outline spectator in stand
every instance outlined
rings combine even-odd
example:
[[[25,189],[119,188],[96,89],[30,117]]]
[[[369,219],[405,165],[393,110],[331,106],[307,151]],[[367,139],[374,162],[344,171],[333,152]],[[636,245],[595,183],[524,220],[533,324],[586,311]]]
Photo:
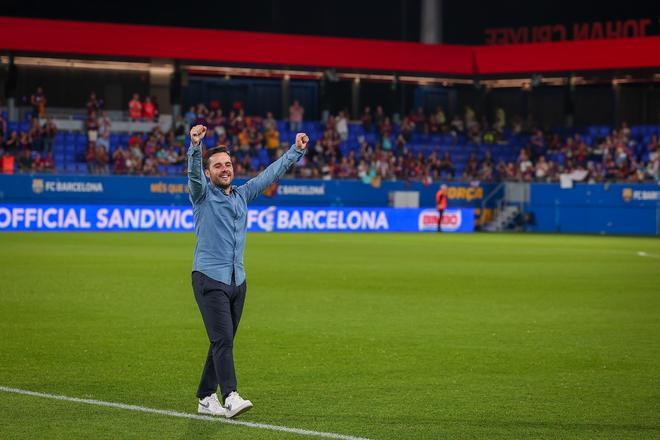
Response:
[[[98,137],[96,142],[98,147],[99,146],[103,146],[108,152],[110,149],[110,137],[109,132],[107,132],[102,135]]]
[[[389,117],[385,117],[380,124],[380,132],[383,137],[388,137],[391,135],[393,127],[391,121]]]
[[[44,147],[43,136],[43,130],[40,124],[38,118],[33,118],[31,123],[31,127],[28,133],[28,135],[32,141],[32,148],[38,151],[43,151]]]
[[[209,113],[210,113],[208,109],[204,104],[201,103],[197,105],[196,110],[195,109],[196,115],[195,124],[206,124]]]
[[[95,150],[95,157],[96,165],[98,173],[103,174],[109,174],[109,157],[108,153],[106,149],[103,145],[96,145]]]
[[[12,131],[12,132],[8,139],[5,140],[4,144],[5,154],[16,155],[19,149],[19,137],[17,131]]]
[[[128,170],[127,165],[128,152],[124,148],[123,146],[119,145],[116,149],[112,155],[113,169],[113,174],[126,174]]]
[[[105,111],[102,111],[100,116],[98,120],[98,127],[99,135],[102,136],[106,134],[110,135],[111,128],[112,126],[112,122]]]
[[[0,112],[0,138],[3,139],[6,137],[7,133],[7,123],[3,115]]]
[[[129,140],[129,148],[131,160],[132,167],[133,171],[138,172],[142,170],[143,163],[144,157],[144,153],[142,150],[139,138],[135,139]]]
[[[474,110],[471,106],[465,106],[464,118],[465,122],[465,127],[468,132],[472,132],[478,125],[476,114]]]
[[[373,118],[370,107],[366,106],[363,111],[361,118],[362,125],[365,132],[369,132],[373,131]]]
[[[494,166],[493,162],[488,160],[483,160],[480,166],[479,173],[479,180],[484,182],[491,183],[494,179]]]
[[[97,174],[96,160],[96,156],[95,143],[93,142],[89,142],[85,154],[85,160],[87,164],[87,169],[89,174]]]
[[[441,105],[436,108],[435,116],[435,120],[438,126],[440,132],[445,132],[447,131],[447,121],[446,116],[444,110]]]
[[[170,165],[182,164],[186,158],[186,156],[183,150],[180,145],[171,144],[168,148],[168,160]]]
[[[24,132],[20,132],[19,138],[18,141],[18,148],[20,151],[27,150],[31,150],[32,148],[32,140],[29,136],[29,134]]]
[[[52,152],[48,151],[45,155],[45,156],[42,161],[42,171],[50,173],[55,171],[55,163],[54,161]]]
[[[266,146],[269,158],[271,162],[275,160],[277,156],[278,149],[280,145],[280,138],[279,133],[275,126],[269,126],[265,134]]]
[[[430,133],[438,133],[440,130],[440,125],[437,120],[436,115],[437,114],[434,113],[430,114],[427,120],[428,122],[428,129]]]
[[[195,109],[195,106],[190,106],[188,112],[186,112],[184,116],[185,121],[186,125],[187,123],[186,132],[190,130],[188,129],[194,125],[197,119],[197,113]]]
[[[345,111],[340,111],[336,121],[336,130],[342,142],[348,139],[349,132],[348,125],[348,120]]]
[[[479,173],[479,166],[477,158],[475,153],[471,153],[470,155],[463,173],[463,179],[469,181],[478,179]]]
[[[274,117],[272,112],[267,112],[266,117],[263,121],[262,126],[264,130],[264,132],[268,131],[268,129],[272,128],[276,130],[277,130],[277,122],[275,118]]]
[[[134,92],[133,96],[128,105],[128,111],[129,119],[133,121],[137,121],[141,120],[142,116],[142,104],[140,101],[139,94]]]
[[[339,145],[341,141],[338,134],[335,130],[329,128],[325,130],[323,135],[320,141],[323,149],[323,153],[328,156],[334,153],[338,150]]]
[[[497,133],[501,133],[503,132],[506,125],[506,115],[505,111],[502,107],[498,107],[496,110],[495,115],[495,120],[493,124],[493,128]]]
[[[142,116],[143,120],[150,122],[154,121],[156,114],[156,107],[152,100],[151,96],[147,96],[144,103],[142,105]]]
[[[385,119],[385,115],[383,107],[379,104],[376,108],[375,113],[373,118],[373,122],[378,129],[380,130],[380,128]]]
[[[465,130],[465,128],[464,121],[458,117],[457,115],[452,118],[452,122],[450,124],[450,129],[454,137],[464,134]]]
[[[289,107],[289,111],[290,131],[296,133],[302,131],[302,124],[304,116],[304,107],[300,104],[298,100],[294,100],[293,104]]]
[[[454,178],[455,171],[455,167],[451,159],[449,152],[445,152],[441,161],[439,168],[441,173],[447,173],[447,175],[450,180]]]
[[[242,153],[248,153],[250,149],[249,144],[249,138],[248,131],[247,127],[243,127],[238,134],[237,138],[239,149]]]
[[[43,89],[40,85],[30,97],[30,102],[33,108],[33,116],[36,117],[43,118],[45,115],[45,111],[47,100]]]
[[[549,166],[548,162],[546,161],[545,156],[540,156],[536,164],[535,169],[535,177],[537,181],[544,182],[548,176]]]
[[[39,173],[43,171],[43,160],[40,153],[35,151],[32,166],[32,171],[36,173]]]
[[[144,162],[142,169],[142,174],[145,175],[157,175],[158,173],[157,162],[155,158],[153,157],[147,157]]]
[[[518,176],[522,181],[528,182],[532,181],[534,173],[534,167],[532,163],[526,150],[522,149],[520,152],[518,160],[519,172]]]
[[[251,151],[255,151],[262,146],[263,137],[261,133],[257,129],[252,121],[249,121],[248,132],[247,131],[248,137],[248,142]]]
[[[158,165],[169,165],[170,161],[169,154],[169,152],[167,148],[160,148],[155,154],[156,161]]]
[[[102,101],[97,98],[95,91],[92,91],[86,104],[86,107],[88,116],[92,114],[92,113],[99,114],[102,105]]]
[[[429,128],[423,107],[418,107],[417,112],[413,115],[413,119],[415,123],[415,127],[417,128],[418,132],[424,133],[428,133]]]
[[[33,160],[30,149],[23,149],[18,156],[18,164],[20,172],[28,172],[32,171]]]
[[[155,157],[156,152],[158,149],[158,145],[156,137],[152,133],[144,144],[143,149],[145,157]]]
[[[53,147],[54,140],[57,133],[57,129],[56,125],[53,120],[52,117],[48,117],[44,125],[42,130],[43,142],[43,154],[47,154],[52,151]]]
[[[96,113],[92,111],[89,115],[86,122],[86,127],[88,139],[91,142],[96,142],[98,138],[99,125]]]

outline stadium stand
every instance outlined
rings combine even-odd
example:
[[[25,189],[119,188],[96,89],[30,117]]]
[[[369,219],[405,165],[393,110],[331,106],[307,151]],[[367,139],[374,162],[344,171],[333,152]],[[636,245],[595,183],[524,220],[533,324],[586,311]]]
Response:
[[[611,181],[644,182],[660,181],[659,135],[660,125],[641,125],[629,127],[590,126],[579,129],[561,129],[544,132],[515,118],[507,125],[500,114],[494,123],[480,122],[471,109],[466,108],[465,116],[446,122],[441,108],[431,115],[418,110],[392,122],[388,116],[371,115],[366,108],[361,121],[348,122],[343,115],[330,116],[324,121],[303,121],[302,130],[310,135],[313,145],[307,157],[294,171],[295,177],[331,179],[362,179],[366,184],[378,179],[420,181],[429,184],[435,181],[558,181],[560,174],[577,172],[580,180],[594,182]],[[191,124],[204,123],[212,130],[204,141],[207,147],[223,144],[232,146],[236,175],[250,177],[265,167],[296,137],[287,121],[252,115],[246,116],[241,108],[233,109],[226,118],[220,110],[208,110],[207,105],[199,104],[171,124],[171,119],[160,125],[154,122],[132,122],[116,114],[106,120],[108,134],[101,135],[84,130],[86,117],[83,113],[64,119],[54,119],[57,130],[49,140],[45,129],[48,120],[42,117],[36,125],[32,113],[26,113],[23,120],[8,122],[6,111],[0,114],[0,153],[3,157],[3,170],[17,172],[54,172],[62,174],[184,175],[187,133]]]

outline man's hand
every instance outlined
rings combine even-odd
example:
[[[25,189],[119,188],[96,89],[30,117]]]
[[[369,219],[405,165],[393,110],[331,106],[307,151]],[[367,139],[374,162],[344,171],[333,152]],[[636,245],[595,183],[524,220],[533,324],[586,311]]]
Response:
[[[202,139],[204,138],[208,128],[202,125],[197,125],[193,127],[192,127],[190,131],[190,136],[192,143],[194,147],[198,147],[199,146]]]
[[[309,137],[304,133],[298,133],[296,136],[296,148],[300,150],[304,150],[307,148],[309,141]]]

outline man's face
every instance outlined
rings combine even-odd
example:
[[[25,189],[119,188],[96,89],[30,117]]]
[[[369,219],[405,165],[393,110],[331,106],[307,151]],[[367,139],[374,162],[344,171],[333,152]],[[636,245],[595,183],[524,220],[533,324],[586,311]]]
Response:
[[[213,184],[222,189],[226,189],[229,188],[233,180],[233,168],[230,156],[226,153],[216,153],[209,158],[208,168],[205,171],[205,175],[210,179]]]

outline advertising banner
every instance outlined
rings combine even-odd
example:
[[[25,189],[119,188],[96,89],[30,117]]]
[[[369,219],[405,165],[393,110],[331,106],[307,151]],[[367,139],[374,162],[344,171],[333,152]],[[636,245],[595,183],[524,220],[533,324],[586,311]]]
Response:
[[[193,208],[178,206],[91,205],[36,205],[9,204],[0,206],[0,231],[194,231]],[[247,219],[248,232],[417,232],[437,230],[438,213],[434,210],[382,208],[333,208],[257,206],[249,208]],[[444,232],[472,232],[474,228],[474,211],[470,209],[445,210],[442,223]]]

